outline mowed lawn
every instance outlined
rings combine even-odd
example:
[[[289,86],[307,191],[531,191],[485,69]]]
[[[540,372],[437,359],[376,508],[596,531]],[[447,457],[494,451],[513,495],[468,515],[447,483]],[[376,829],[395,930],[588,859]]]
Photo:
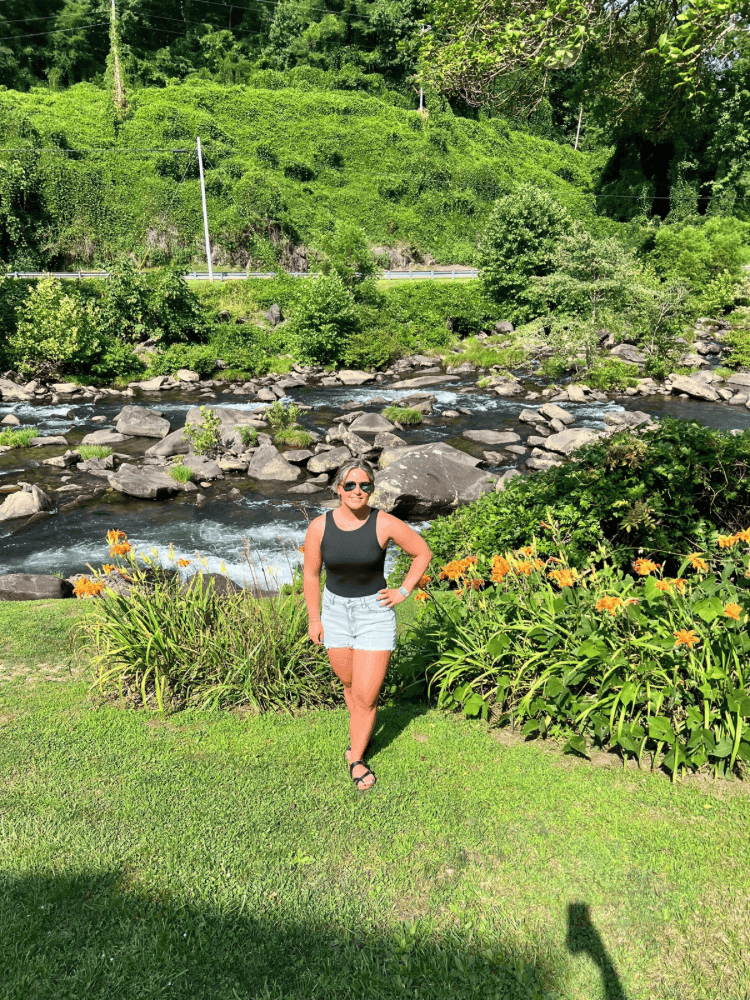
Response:
[[[270,717],[186,711],[164,719],[102,703],[90,689],[85,665],[68,667],[68,629],[85,607],[72,601],[0,606],[0,948],[0,998],[127,998],[295,998],[509,998],[729,1000],[750,997],[750,798],[743,784],[691,779],[673,787],[666,777],[562,756],[552,747],[517,741],[479,724],[412,704],[380,710],[371,761],[379,780],[374,789],[361,794],[351,785],[343,755],[349,737],[345,710]]]

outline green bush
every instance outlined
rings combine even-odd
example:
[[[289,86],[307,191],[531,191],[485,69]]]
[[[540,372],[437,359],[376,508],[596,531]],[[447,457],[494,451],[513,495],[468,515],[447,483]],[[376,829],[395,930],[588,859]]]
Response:
[[[314,439],[312,435],[301,427],[295,426],[290,426],[277,431],[274,436],[274,442],[278,445],[285,445],[289,447],[297,449],[306,447],[313,443]]]
[[[14,429],[6,429],[0,430],[0,446],[9,447],[12,449],[28,447],[32,439],[38,436],[38,429],[34,426]]]
[[[393,405],[386,408],[382,411],[382,415],[388,420],[393,422],[397,422],[405,426],[411,426],[419,424],[423,421],[423,415],[421,411],[417,409],[401,407]]]
[[[50,378],[87,371],[100,348],[96,308],[90,303],[83,303],[77,298],[64,292],[61,281],[51,278],[43,278],[30,292],[23,306],[19,309],[16,328],[8,340],[8,352],[14,366],[23,374]]]
[[[747,543],[750,531],[740,536],[721,536],[710,545],[711,553],[677,557],[677,578],[669,579],[652,559],[637,559],[625,570],[593,558],[578,571],[567,566],[561,552],[547,561],[538,557],[534,545],[486,559],[454,561],[442,570],[459,590],[434,593],[414,623],[394,665],[403,686],[426,682],[428,693],[438,693],[438,706],[514,726],[525,736],[549,736],[566,741],[565,751],[588,756],[590,745],[668,769],[674,778],[681,767],[695,769],[710,765],[715,773],[731,776],[737,761],[750,765],[750,677],[746,668],[750,642],[746,629],[750,604]]]
[[[173,374],[181,369],[192,370],[205,377],[211,375],[215,369],[215,362],[220,355],[212,345],[179,343],[170,345],[163,353],[153,354],[150,359],[150,373],[155,375],[162,374]]]
[[[132,551],[125,559],[116,558],[134,582],[129,596],[119,595],[107,588],[102,599],[91,601],[91,611],[82,623],[82,631],[93,649],[99,687],[105,692],[137,695],[144,707],[160,708],[188,703],[204,708],[246,705],[258,712],[334,706],[339,697],[324,649],[309,642],[306,607],[303,598],[297,593],[270,599],[259,599],[244,591],[219,597],[212,580],[199,575],[184,589],[179,576],[150,557],[150,566],[144,569]]]
[[[516,323],[528,321],[546,311],[546,300],[542,290],[531,279],[548,275],[553,271],[553,258],[560,238],[572,232],[572,220],[565,209],[549,194],[529,183],[522,183],[511,193],[497,200],[483,233],[476,261],[481,270],[481,280],[487,296],[507,309],[509,319]]]
[[[288,335],[295,354],[303,363],[338,364],[344,356],[347,340],[360,329],[355,300],[338,274],[333,273],[321,277],[305,280],[297,307],[288,324]]]
[[[193,423],[186,423],[183,432],[183,439],[188,440],[192,446],[193,452],[197,455],[212,456],[216,450],[220,440],[220,433],[221,421],[218,415],[201,404],[199,420]]]
[[[247,447],[252,447],[257,444],[258,436],[258,432],[257,428],[246,425],[240,425],[235,428],[238,432],[242,444]]]
[[[182,464],[172,464],[167,471],[168,475],[177,482],[184,484],[193,480],[195,475],[194,470]]]
[[[624,389],[630,387],[635,387],[640,376],[638,365],[626,363],[611,357],[595,362],[585,373],[585,381],[590,387],[604,391],[610,391],[616,389]]]
[[[750,231],[748,224],[729,216],[706,217],[701,223],[697,219],[687,224],[663,225],[656,232],[650,259],[660,276],[685,281],[697,295],[711,282],[725,273],[734,283],[739,279],[742,265],[750,259],[750,250],[747,245]]]
[[[277,399],[266,412],[266,419],[272,428],[279,430],[290,428],[294,426],[301,412],[300,407],[293,403],[290,403],[286,406]]]
[[[540,556],[557,554],[540,523],[556,524],[566,547],[566,556],[575,567],[587,563],[591,553],[601,549],[618,565],[628,565],[639,546],[655,554],[667,564],[675,558],[669,553],[706,548],[717,531],[732,533],[750,523],[750,432],[735,436],[694,423],[664,418],[656,429],[635,438],[625,432],[585,447],[576,454],[579,461],[530,476],[513,479],[502,492],[490,494],[444,518],[436,518],[423,534],[439,564],[463,555],[492,555],[515,549],[537,538]],[[401,556],[398,566],[407,565]]]
[[[112,454],[112,448],[108,446],[96,445],[78,445],[75,450],[79,453],[82,462],[93,458],[100,459],[104,459],[108,457]]]

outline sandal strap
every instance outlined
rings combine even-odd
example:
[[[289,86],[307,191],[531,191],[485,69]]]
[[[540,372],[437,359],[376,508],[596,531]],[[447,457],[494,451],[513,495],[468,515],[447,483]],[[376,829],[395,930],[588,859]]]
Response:
[[[349,763],[350,776],[351,775],[354,767],[358,765],[362,765],[366,768],[368,773],[372,773],[364,760],[360,760]],[[358,780],[357,778],[352,780]]]

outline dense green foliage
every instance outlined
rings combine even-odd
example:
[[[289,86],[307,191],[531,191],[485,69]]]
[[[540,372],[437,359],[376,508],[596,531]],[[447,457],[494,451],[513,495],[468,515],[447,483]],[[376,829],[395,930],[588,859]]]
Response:
[[[556,548],[540,528],[541,522],[556,523],[571,565],[582,566],[599,547],[618,565],[628,565],[638,551],[645,550],[671,566],[687,551],[706,549],[718,532],[731,533],[750,524],[750,432],[735,436],[693,423],[665,418],[656,429],[636,438],[624,432],[586,447],[578,453],[579,461],[536,475],[512,480],[502,492],[491,494],[445,518],[436,518],[424,534],[438,564],[468,554],[490,556],[520,547],[537,538],[540,556],[556,555]]]

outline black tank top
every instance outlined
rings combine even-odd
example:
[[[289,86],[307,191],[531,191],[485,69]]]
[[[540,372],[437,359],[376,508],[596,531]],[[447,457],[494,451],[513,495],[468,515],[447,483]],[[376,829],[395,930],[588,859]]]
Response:
[[[321,543],[321,553],[326,572],[326,589],[338,596],[352,598],[370,596],[387,586],[384,574],[385,550],[378,542],[376,528],[378,510],[373,510],[361,527],[352,531],[342,531],[335,523],[332,510],[326,513],[324,531]]]

